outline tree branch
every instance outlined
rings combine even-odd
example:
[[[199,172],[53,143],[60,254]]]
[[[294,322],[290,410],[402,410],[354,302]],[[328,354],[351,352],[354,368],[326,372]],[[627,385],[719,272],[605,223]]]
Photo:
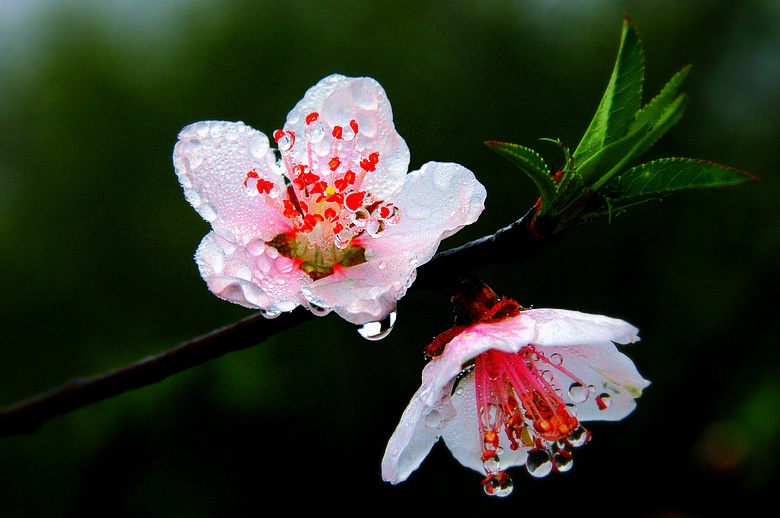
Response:
[[[133,364],[89,378],[76,378],[57,388],[33,398],[8,407],[0,413],[0,437],[36,433],[46,421],[83,407],[129,391],[147,386],[231,352],[252,347],[281,332],[317,318],[307,310],[299,307],[294,311],[269,320],[260,313],[179,345],[163,353],[143,359]],[[409,289],[433,289],[449,294],[459,276],[467,272],[489,264],[526,261],[557,238],[539,235],[533,208],[521,219],[493,234],[436,255],[429,262],[417,268],[417,278]]]

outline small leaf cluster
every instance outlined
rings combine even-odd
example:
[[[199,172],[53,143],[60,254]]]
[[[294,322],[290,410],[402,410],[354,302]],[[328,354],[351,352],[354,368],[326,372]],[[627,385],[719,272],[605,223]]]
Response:
[[[488,146],[517,165],[534,183],[541,195],[536,205],[535,230],[546,235],[553,235],[574,224],[616,214],[631,206],[687,189],[741,184],[757,177],[733,168],[708,161],[686,158],[663,158],[635,165],[637,158],[682,118],[688,96],[678,92],[691,67],[686,66],[671,78],[661,91],[649,102],[642,107],[644,72],[644,56],[640,37],[633,23],[627,16],[624,21],[619,52],[609,83],[591,122],[573,153],[558,140],[546,139],[558,143],[565,156],[565,166],[554,172],[537,151],[518,144],[494,141],[485,142]]]

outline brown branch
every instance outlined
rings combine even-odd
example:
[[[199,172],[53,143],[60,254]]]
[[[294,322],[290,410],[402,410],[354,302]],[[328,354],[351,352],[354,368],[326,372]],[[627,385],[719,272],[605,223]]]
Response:
[[[269,320],[260,313],[184,343],[158,355],[149,357],[130,365],[89,378],[78,378],[39,396],[13,405],[0,412],[0,437],[14,435],[35,433],[46,421],[83,407],[135,389],[147,386],[231,352],[255,346],[276,334],[318,317],[301,307],[294,311]],[[521,219],[491,235],[438,254],[429,262],[418,268],[416,280],[409,289],[431,289],[449,293],[461,275],[489,264],[526,261],[542,248],[553,242],[554,238],[540,236],[533,209]]]

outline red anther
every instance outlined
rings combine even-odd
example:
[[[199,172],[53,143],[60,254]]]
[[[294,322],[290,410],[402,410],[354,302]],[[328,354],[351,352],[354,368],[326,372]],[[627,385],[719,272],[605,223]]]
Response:
[[[247,178],[259,178],[259,175],[256,170],[253,169],[247,173]]]
[[[273,182],[263,179],[258,179],[256,187],[258,191],[263,194],[268,194],[275,185]]]
[[[322,194],[324,193],[326,188],[327,188],[327,183],[323,181],[318,181],[313,184],[309,191],[310,194]]]
[[[357,124],[356,120],[352,119],[349,124],[355,135],[359,134],[358,133],[358,122]]]
[[[347,187],[348,186],[348,182],[344,179],[337,179],[335,180],[334,181],[334,187],[340,191],[344,191]]]
[[[318,223],[317,219],[314,215],[308,214],[304,217],[304,222],[305,226],[309,227],[312,229]]]
[[[485,462],[493,458],[496,454],[496,450],[488,450],[483,453],[481,457],[482,462]]]
[[[329,167],[331,171],[334,171],[340,166],[341,162],[339,158],[337,157],[333,157],[328,163]]]
[[[363,201],[366,193],[362,191],[359,191],[348,194],[345,199],[345,204],[348,210],[354,212],[358,210],[363,205]]]
[[[339,193],[334,193],[332,194],[326,198],[326,201],[332,203],[336,203],[340,205],[344,205],[344,198],[343,194]]]
[[[275,131],[273,135],[274,139],[277,143],[283,138],[285,134],[284,130],[280,129],[279,129]]]
[[[601,410],[605,410],[608,408],[608,404],[605,403],[602,397],[603,396],[596,396],[595,401],[600,411]]]
[[[302,215],[304,215],[308,213],[308,206],[304,201],[300,201],[299,199],[299,207]]]
[[[312,112],[307,115],[305,119],[305,123],[308,125],[312,123],[317,120],[319,116],[319,112]]]
[[[367,159],[363,159],[360,163],[361,168],[368,172],[372,172],[376,170],[376,165],[379,160],[379,152],[374,152],[369,155]]]
[[[334,126],[332,133],[333,137],[340,140],[344,138],[342,136],[343,132],[343,128],[340,126]]]
[[[310,172],[307,172],[301,176],[305,183],[309,185],[312,185],[317,182],[320,181],[320,177],[314,173]]]
[[[343,178],[347,183],[351,185],[355,183],[356,179],[356,174],[350,169],[345,173]]]
[[[284,211],[283,212],[284,216],[290,219],[294,218],[301,215],[299,209],[289,200],[283,200]]]
[[[499,437],[497,432],[489,430],[484,433],[483,440],[485,444],[490,444],[494,450],[498,448],[499,444]]]
[[[326,208],[323,214],[324,217],[328,219],[332,219],[332,218],[336,217],[337,213],[332,207],[327,207],[329,208]]]
[[[380,206],[379,215],[382,218],[387,218],[391,213],[391,209],[387,206],[386,205],[381,207]]]
[[[557,183],[560,183],[561,180],[563,175],[563,171],[559,170],[560,171],[557,171],[551,175],[553,180]]]
[[[340,223],[335,223],[332,229],[334,234],[336,234],[340,233],[343,229],[344,228],[342,224]]]

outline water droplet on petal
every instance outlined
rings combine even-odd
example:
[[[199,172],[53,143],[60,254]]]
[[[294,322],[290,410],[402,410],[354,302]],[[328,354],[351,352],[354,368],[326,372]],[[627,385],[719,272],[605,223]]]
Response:
[[[266,319],[273,319],[277,317],[281,314],[281,311],[280,311],[276,309],[263,309],[262,308],[261,313]]]
[[[496,454],[486,460],[483,461],[483,467],[486,473],[498,473],[500,470],[500,460],[499,456],[496,451]]]
[[[438,410],[433,409],[426,415],[424,421],[426,426],[433,429],[437,430],[441,428],[443,423],[443,418]]]
[[[372,237],[379,237],[384,231],[386,227],[384,221],[376,219],[371,219],[368,223],[366,227],[366,232]]]
[[[543,449],[529,451],[526,461],[526,468],[531,475],[538,478],[546,476],[552,471],[553,465],[551,457],[548,451]]]
[[[312,143],[318,143],[322,141],[325,135],[325,130],[323,125],[320,121],[316,121],[306,126],[304,131],[306,138]]]
[[[579,382],[575,382],[570,385],[569,390],[569,395],[572,400],[576,403],[582,403],[586,401],[589,395],[589,390]]]
[[[350,141],[354,139],[355,135],[354,131],[353,130],[350,126],[351,125],[344,125],[342,128],[342,140],[346,141]]]
[[[393,311],[379,321],[368,322],[357,327],[360,335],[369,340],[379,340],[387,336],[391,332],[396,320],[396,312]]]
[[[558,365],[559,366],[563,364],[563,356],[559,353],[552,353],[549,358],[551,363],[554,365]]]
[[[277,141],[278,149],[283,152],[289,151],[293,146],[294,141],[289,132],[286,131],[282,134],[280,134]]]
[[[606,410],[610,406],[612,402],[612,398],[610,394],[606,393],[602,393],[596,397],[595,400],[600,411]]]

